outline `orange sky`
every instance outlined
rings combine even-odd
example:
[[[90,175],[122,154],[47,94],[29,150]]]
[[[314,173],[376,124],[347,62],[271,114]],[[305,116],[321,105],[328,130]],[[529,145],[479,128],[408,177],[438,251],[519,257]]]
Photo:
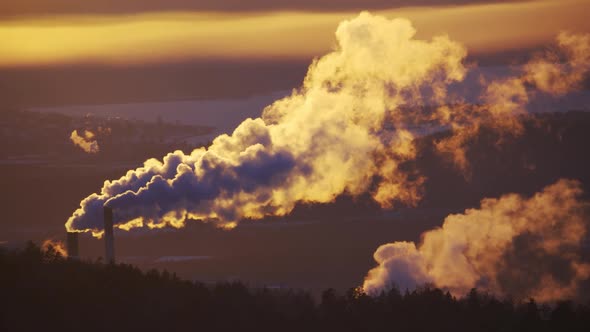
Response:
[[[322,54],[329,50],[334,44],[333,34],[337,25],[341,20],[355,16],[357,12],[324,12],[318,13],[300,12],[236,13],[168,12],[130,15],[95,15],[57,16],[38,18],[32,17],[0,21],[0,66],[9,66],[89,62],[114,64],[157,63],[195,59],[221,58],[232,59],[289,59],[308,58]],[[418,31],[418,37],[427,38],[437,34],[448,33],[453,39],[463,42],[471,52],[481,53],[524,48],[548,42],[562,29],[577,32],[590,32],[590,21],[586,18],[590,9],[590,1],[584,0],[544,1],[459,6],[451,7],[419,7],[376,11],[388,17],[404,16],[412,20]]]

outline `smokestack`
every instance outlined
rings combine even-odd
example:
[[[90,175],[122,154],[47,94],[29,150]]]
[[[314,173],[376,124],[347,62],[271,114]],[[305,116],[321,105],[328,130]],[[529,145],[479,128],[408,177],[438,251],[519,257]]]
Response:
[[[103,208],[104,214],[104,230],[105,252],[105,258],[107,263],[111,264],[115,264],[114,244],[113,225],[113,212],[111,208],[106,206]]]
[[[67,232],[66,243],[67,250],[68,256],[69,259],[78,260],[79,258],[78,236],[79,232]]]

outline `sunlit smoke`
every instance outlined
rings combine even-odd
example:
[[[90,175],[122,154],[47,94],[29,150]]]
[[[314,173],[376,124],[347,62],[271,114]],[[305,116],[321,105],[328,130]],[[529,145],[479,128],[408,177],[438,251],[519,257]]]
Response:
[[[95,138],[95,134],[88,130],[84,130],[83,136],[79,135],[77,130],[73,130],[70,136],[70,140],[77,146],[87,153],[92,153],[94,154],[99,152],[99,147],[98,143]]]
[[[560,49],[567,59],[567,61],[562,63],[559,54],[548,52],[539,56],[525,66],[526,76],[526,81],[536,85],[536,87],[544,92],[558,96],[566,94],[574,88],[580,88],[580,84],[585,78],[587,73],[590,68],[590,35],[577,35],[565,32],[558,34],[557,42]]]
[[[411,242],[395,242],[380,246],[374,254],[378,266],[369,272],[362,287],[368,294],[377,294],[393,286],[409,290],[426,283],[432,283],[436,286],[449,290],[454,295],[463,296],[473,288],[483,289],[497,295],[510,295],[521,299],[534,298],[543,301],[571,298],[576,295],[580,282],[590,276],[590,263],[581,258],[583,240],[589,228],[588,210],[589,204],[580,199],[582,192],[579,182],[563,179],[529,198],[514,194],[505,195],[497,199],[485,198],[478,209],[468,209],[462,214],[449,215],[442,226],[422,234],[421,243],[417,246]]]
[[[48,252],[49,250],[53,249],[54,252],[58,254],[62,257],[68,257],[68,253],[66,248],[63,242],[62,241],[58,241],[51,239],[46,239],[42,244],[41,248],[44,252]]]
[[[526,106],[530,100],[541,93],[557,96],[561,96],[581,88],[581,84],[590,70],[590,35],[577,35],[561,31],[557,38],[557,44],[553,50],[538,53],[533,59],[523,66],[520,74],[495,81],[487,82],[485,78],[481,78],[485,87],[480,97],[481,104],[475,105],[467,105],[460,103],[449,108],[445,107],[438,108],[438,115],[443,119],[451,119],[449,125],[454,133],[450,136],[435,143],[438,151],[448,155],[458,168],[467,173],[469,172],[469,162],[466,155],[468,144],[479,131],[482,125],[494,129],[501,137],[508,136],[517,136],[523,132],[521,117],[527,114]],[[474,118],[473,113],[479,115]]]
[[[267,107],[260,118],[244,120],[232,134],[218,136],[208,149],[197,149],[188,154],[178,151],[168,154],[162,161],[151,159],[138,169],[129,171],[118,180],[106,181],[101,191],[86,197],[65,225],[69,231],[91,231],[100,235],[103,205],[113,207],[115,216],[115,226],[121,229],[183,227],[187,219],[211,221],[224,228],[233,228],[240,219],[287,215],[299,203],[328,203],[344,192],[354,196],[368,192],[382,207],[391,208],[398,204],[415,205],[422,197],[422,185],[426,179],[419,172],[401,167],[403,163],[417,158],[415,138],[425,131],[452,129],[452,135],[437,145],[442,153],[456,151],[451,158],[465,170],[467,161],[464,151],[466,142],[485,124],[502,132],[518,132],[520,125],[515,115],[525,113],[530,87],[524,85],[524,74],[508,80],[488,82],[482,93],[482,105],[469,105],[461,97],[449,94],[449,86],[463,81],[467,71],[464,61],[466,49],[445,35],[428,40],[415,39],[415,30],[407,19],[390,20],[364,12],[354,19],[343,21],[336,30],[336,50],[312,62],[301,89]]]

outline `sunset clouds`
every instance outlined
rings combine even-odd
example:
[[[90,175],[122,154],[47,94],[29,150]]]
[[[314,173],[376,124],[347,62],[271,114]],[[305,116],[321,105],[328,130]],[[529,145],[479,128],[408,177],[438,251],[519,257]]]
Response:
[[[0,19],[0,66],[35,65],[74,63],[100,63],[115,64],[160,63],[200,59],[309,59],[333,49],[332,30],[341,20],[354,16],[349,7],[320,11],[246,11],[206,12],[186,9],[181,6],[173,11],[156,11],[137,14],[124,11],[115,13],[88,10],[56,12],[49,16],[35,16],[34,11],[28,15]],[[576,0],[476,4],[450,7],[411,7],[395,9],[382,9],[376,13],[389,17],[403,16],[412,20],[419,31],[418,37],[426,38],[445,33],[467,46],[472,52],[479,53],[528,48],[549,42],[557,31],[565,29],[574,32],[590,31],[590,24],[585,15],[590,9],[589,2]],[[534,22],[544,21],[542,26]],[[427,1],[423,5],[433,5]],[[400,1],[401,6],[408,4]]]
[[[481,3],[507,2],[506,0],[341,0],[337,1],[331,0],[251,0],[247,1],[239,0],[132,0],[117,1],[91,0],[80,1],[76,0],[18,0],[20,1],[4,2],[0,3],[0,17],[12,17],[38,15],[80,14],[130,14],[150,12],[175,11],[235,12],[286,11],[321,11],[370,10],[405,7],[410,6],[457,5]],[[528,0],[507,0],[511,2],[520,2]]]

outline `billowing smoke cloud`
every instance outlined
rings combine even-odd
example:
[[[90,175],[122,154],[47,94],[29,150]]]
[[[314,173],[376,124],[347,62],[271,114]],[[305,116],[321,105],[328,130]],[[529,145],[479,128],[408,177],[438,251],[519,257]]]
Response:
[[[561,63],[564,60],[559,58],[559,54],[549,52],[544,55],[538,57],[526,65],[525,69],[526,75],[525,80],[536,85],[537,88],[544,92],[558,96],[566,94],[574,88],[577,88],[585,78],[586,74],[590,68],[590,35],[575,35],[563,32],[558,35],[557,39],[558,45],[568,61]]]
[[[518,124],[512,115],[525,112],[521,107],[527,100],[527,88],[519,85],[515,90],[504,82],[492,82],[484,93],[485,106],[472,106],[448,92],[449,85],[461,83],[467,71],[463,63],[467,50],[444,35],[428,40],[414,39],[415,31],[410,22],[404,19],[388,19],[362,12],[358,17],[341,23],[336,30],[336,50],[312,62],[301,89],[265,108],[261,118],[245,120],[232,134],[217,137],[209,149],[197,149],[188,154],[176,150],[160,160],[150,159],[139,169],[129,171],[118,180],[106,181],[101,191],[86,197],[65,225],[69,231],[92,231],[100,235],[103,204],[115,210],[115,226],[127,230],[140,227],[158,228],[169,227],[182,228],[187,219],[215,221],[220,227],[232,228],[241,219],[288,214],[298,202],[330,202],[344,192],[354,195],[369,192],[381,206],[389,208],[398,203],[413,205],[421,199],[421,185],[426,179],[415,171],[402,169],[401,164],[416,157],[415,137],[424,131],[451,128],[454,135],[439,144],[443,152],[450,147],[459,152],[469,136],[484,123],[493,123],[498,130],[514,131]],[[463,154],[459,153],[452,156],[458,165],[466,162]],[[522,83],[524,79],[518,77],[513,80]]]
[[[394,285],[402,289],[412,289],[427,282],[449,290],[455,295],[462,296],[475,287],[500,295],[510,295],[522,299],[533,297],[541,301],[575,297],[580,282],[590,277],[590,262],[584,261],[581,256],[583,240],[589,228],[588,203],[579,199],[582,192],[578,182],[562,179],[529,198],[514,194],[505,195],[497,199],[485,198],[478,209],[468,209],[462,214],[449,215],[441,227],[422,234],[422,242],[417,246],[411,242],[398,242],[381,245],[373,255],[379,265],[367,274],[363,287],[368,294],[376,294]]]
[[[95,139],[95,134],[88,130],[84,130],[83,136],[79,135],[77,130],[75,130],[70,134],[70,139],[75,145],[79,147],[87,153],[99,153],[99,147],[98,143]]]
[[[52,250],[56,253],[63,257],[68,257],[67,249],[66,249],[64,244],[63,242],[50,239],[46,239],[42,244],[41,249],[45,252],[49,252],[47,251]]]
[[[501,136],[510,135],[515,136],[521,134],[523,129],[522,124],[518,117],[527,114],[526,105],[530,99],[541,93],[557,96],[561,96],[580,88],[590,69],[590,35],[577,35],[563,32],[558,35],[555,49],[537,54],[533,59],[522,68],[522,74],[487,83],[482,76],[482,82],[486,86],[480,98],[482,103],[478,105],[467,105],[461,102],[450,109],[443,107],[438,108],[439,116],[444,120],[450,120],[449,125],[455,134],[436,143],[437,150],[450,156],[455,165],[465,172],[468,172],[469,163],[466,156],[467,144],[479,131],[482,125],[495,129]],[[479,114],[475,118],[472,113]]]

